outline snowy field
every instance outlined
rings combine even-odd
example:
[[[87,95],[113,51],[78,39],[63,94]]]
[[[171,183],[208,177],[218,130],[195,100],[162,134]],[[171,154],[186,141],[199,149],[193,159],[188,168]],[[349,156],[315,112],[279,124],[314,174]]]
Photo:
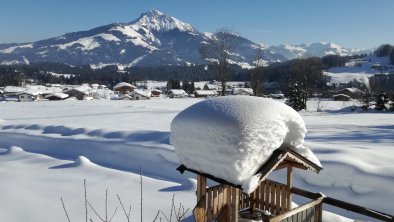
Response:
[[[180,111],[201,100],[197,99],[154,99],[146,101],[54,101],[27,103],[0,103],[0,221],[17,222],[67,221],[59,197],[63,197],[71,221],[85,221],[83,179],[87,180],[87,197],[99,214],[104,217],[105,192],[108,187],[108,214],[112,215],[115,208],[120,206],[116,194],[120,196],[125,205],[131,205],[132,221],[140,221],[140,165],[143,173],[143,221],[153,221],[158,209],[169,214],[172,198],[175,193],[175,204],[181,202],[188,210],[189,217],[195,204],[195,175],[189,174],[181,175],[175,170],[179,164],[173,148],[169,143],[170,127],[171,121]],[[309,104],[309,110],[301,113],[307,126],[306,144],[319,158],[324,168],[319,175],[309,172],[295,171],[294,186],[315,192],[321,192],[328,196],[388,213],[393,214],[394,182],[394,113],[366,113],[348,112],[345,108],[353,103],[326,101],[319,103],[312,100]],[[351,218],[367,220],[367,218],[326,206],[324,210],[330,210]],[[127,221],[123,211],[119,208],[112,221]],[[272,179],[282,181],[284,176],[279,171],[272,175]],[[100,221],[90,209],[89,216],[95,221]],[[339,221],[325,213],[325,219],[329,218],[333,221]],[[316,112],[317,106],[324,112]],[[296,203],[302,199],[295,198]]]

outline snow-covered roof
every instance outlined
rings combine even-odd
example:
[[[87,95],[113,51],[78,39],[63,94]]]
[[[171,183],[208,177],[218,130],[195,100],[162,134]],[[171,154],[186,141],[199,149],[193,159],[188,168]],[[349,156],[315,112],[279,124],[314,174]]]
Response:
[[[155,92],[162,93],[162,91],[158,89],[152,89],[151,92]]]
[[[17,93],[17,95],[21,95],[25,94],[35,96],[43,94],[41,93],[43,92],[35,91],[25,91]]]
[[[347,92],[345,91],[352,93],[361,93],[362,95],[363,91],[357,88],[346,88],[338,91],[339,92]]]
[[[213,90],[197,90],[196,89],[195,94],[200,95],[209,95],[207,96],[214,95],[218,95],[217,91]]]
[[[252,192],[258,184],[259,175],[255,175],[258,170],[270,157],[275,150],[281,147],[287,147],[308,159],[316,165],[321,166],[319,161],[313,153],[303,145],[306,129],[304,121],[298,113],[288,106],[280,102],[270,99],[246,96],[229,96],[227,97],[218,97],[200,102],[184,110],[175,117],[171,124],[171,141],[182,164],[191,169],[220,178],[236,185],[241,185],[246,193]]]
[[[130,93],[131,94],[136,94],[149,98],[151,97],[151,92],[149,91],[145,91],[137,90]]]
[[[232,93],[236,95],[237,94],[244,92],[252,95],[253,93],[253,89],[249,88],[233,88],[232,91]]]
[[[69,95],[64,93],[51,93],[53,94],[49,94],[45,96],[45,98],[56,97],[61,98],[59,99],[64,99],[69,97]]]
[[[333,98],[340,97],[345,97],[351,99],[351,97],[347,95],[343,94],[336,94],[332,96]]]
[[[123,87],[138,88],[133,85],[129,83],[123,82],[121,82],[117,84],[112,88],[115,90],[118,88]]]
[[[4,92],[19,92],[24,91],[27,89],[23,87],[10,86],[6,86],[4,89]]]
[[[171,93],[175,95],[187,95],[187,93],[182,89],[171,89],[170,92]]]
[[[64,91],[67,92],[74,90],[86,95],[89,94],[89,91],[91,88],[87,86],[83,85],[80,86]]]

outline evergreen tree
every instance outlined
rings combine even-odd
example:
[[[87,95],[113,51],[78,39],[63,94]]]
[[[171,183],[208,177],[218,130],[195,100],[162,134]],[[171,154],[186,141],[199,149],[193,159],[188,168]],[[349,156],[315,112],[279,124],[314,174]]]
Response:
[[[203,90],[209,90],[209,88],[207,84],[205,84],[203,88]]]
[[[182,84],[182,88],[186,93],[188,90],[189,86],[189,82],[187,81],[183,81]]]
[[[369,110],[372,104],[371,105],[372,101],[372,97],[371,93],[367,91],[364,95],[362,101],[362,107],[360,107],[364,110]]]
[[[390,100],[390,106],[389,107],[390,111],[394,111],[394,94],[392,94],[390,98],[391,102]]]
[[[171,90],[172,88],[173,90],[174,84],[174,80],[173,79],[169,79],[171,80],[167,81],[166,88],[167,91]]]
[[[288,101],[287,99],[286,104],[294,109],[294,110],[299,111],[306,108],[305,107],[303,101],[303,94],[301,89],[299,88],[298,83],[296,83],[290,87],[289,96]]]
[[[388,103],[388,99],[386,94],[385,93],[381,93],[377,95],[375,102],[375,109],[381,111],[387,110],[386,104]]]
[[[188,95],[189,94],[193,94],[195,91],[195,87],[194,82],[191,82],[189,85],[188,89],[187,90]]]
[[[394,66],[394,50],[392,50],[392,51],[389,58],[392,65],[393,64]]]
[[[174,82],[173,89],[181,89],[181,85],[179,80],[175,80]]]

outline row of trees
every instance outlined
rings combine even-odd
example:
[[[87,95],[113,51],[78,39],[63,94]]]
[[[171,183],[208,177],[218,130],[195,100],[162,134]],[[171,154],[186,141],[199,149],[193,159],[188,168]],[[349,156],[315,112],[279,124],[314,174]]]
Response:
[[[171,79],[168,82],[167,80],[166,90],[168,91],[172,89],[182,89],[189,94],[193,94],[196,89],[195,88],[194,82],[182,81],[182,86],[179,80],[175,80]]]
[[[394,46],[389,44],[384,44],[380,46],[375,50],[374,54],[379,57],[383,57],[388,56],[391,63],[392,64],[394,64]]]
[[[367,92],[364,96],[362,100],[362,104],[361,108],[364,110],[369,110],[374,104],[375,110],[382,111],[388,111],[386,110],[394,111],[394,94],[388,95],[384,93],[372,94],[374,93]]]

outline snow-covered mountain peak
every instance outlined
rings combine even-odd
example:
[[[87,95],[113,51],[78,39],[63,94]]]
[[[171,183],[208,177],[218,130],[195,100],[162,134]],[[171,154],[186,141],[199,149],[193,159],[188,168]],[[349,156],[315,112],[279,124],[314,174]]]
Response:
[[[132,22],[133,26],[137,29],[139,25],[140,26],[147,29],[162,32],[171,31],[169,30],[177,29],[181,31],[195,31],[195,29],[189,24],[183,22],[173,17],[154,9],[150,9],[149,11],[142,14],[141,15],[136,21]]]

